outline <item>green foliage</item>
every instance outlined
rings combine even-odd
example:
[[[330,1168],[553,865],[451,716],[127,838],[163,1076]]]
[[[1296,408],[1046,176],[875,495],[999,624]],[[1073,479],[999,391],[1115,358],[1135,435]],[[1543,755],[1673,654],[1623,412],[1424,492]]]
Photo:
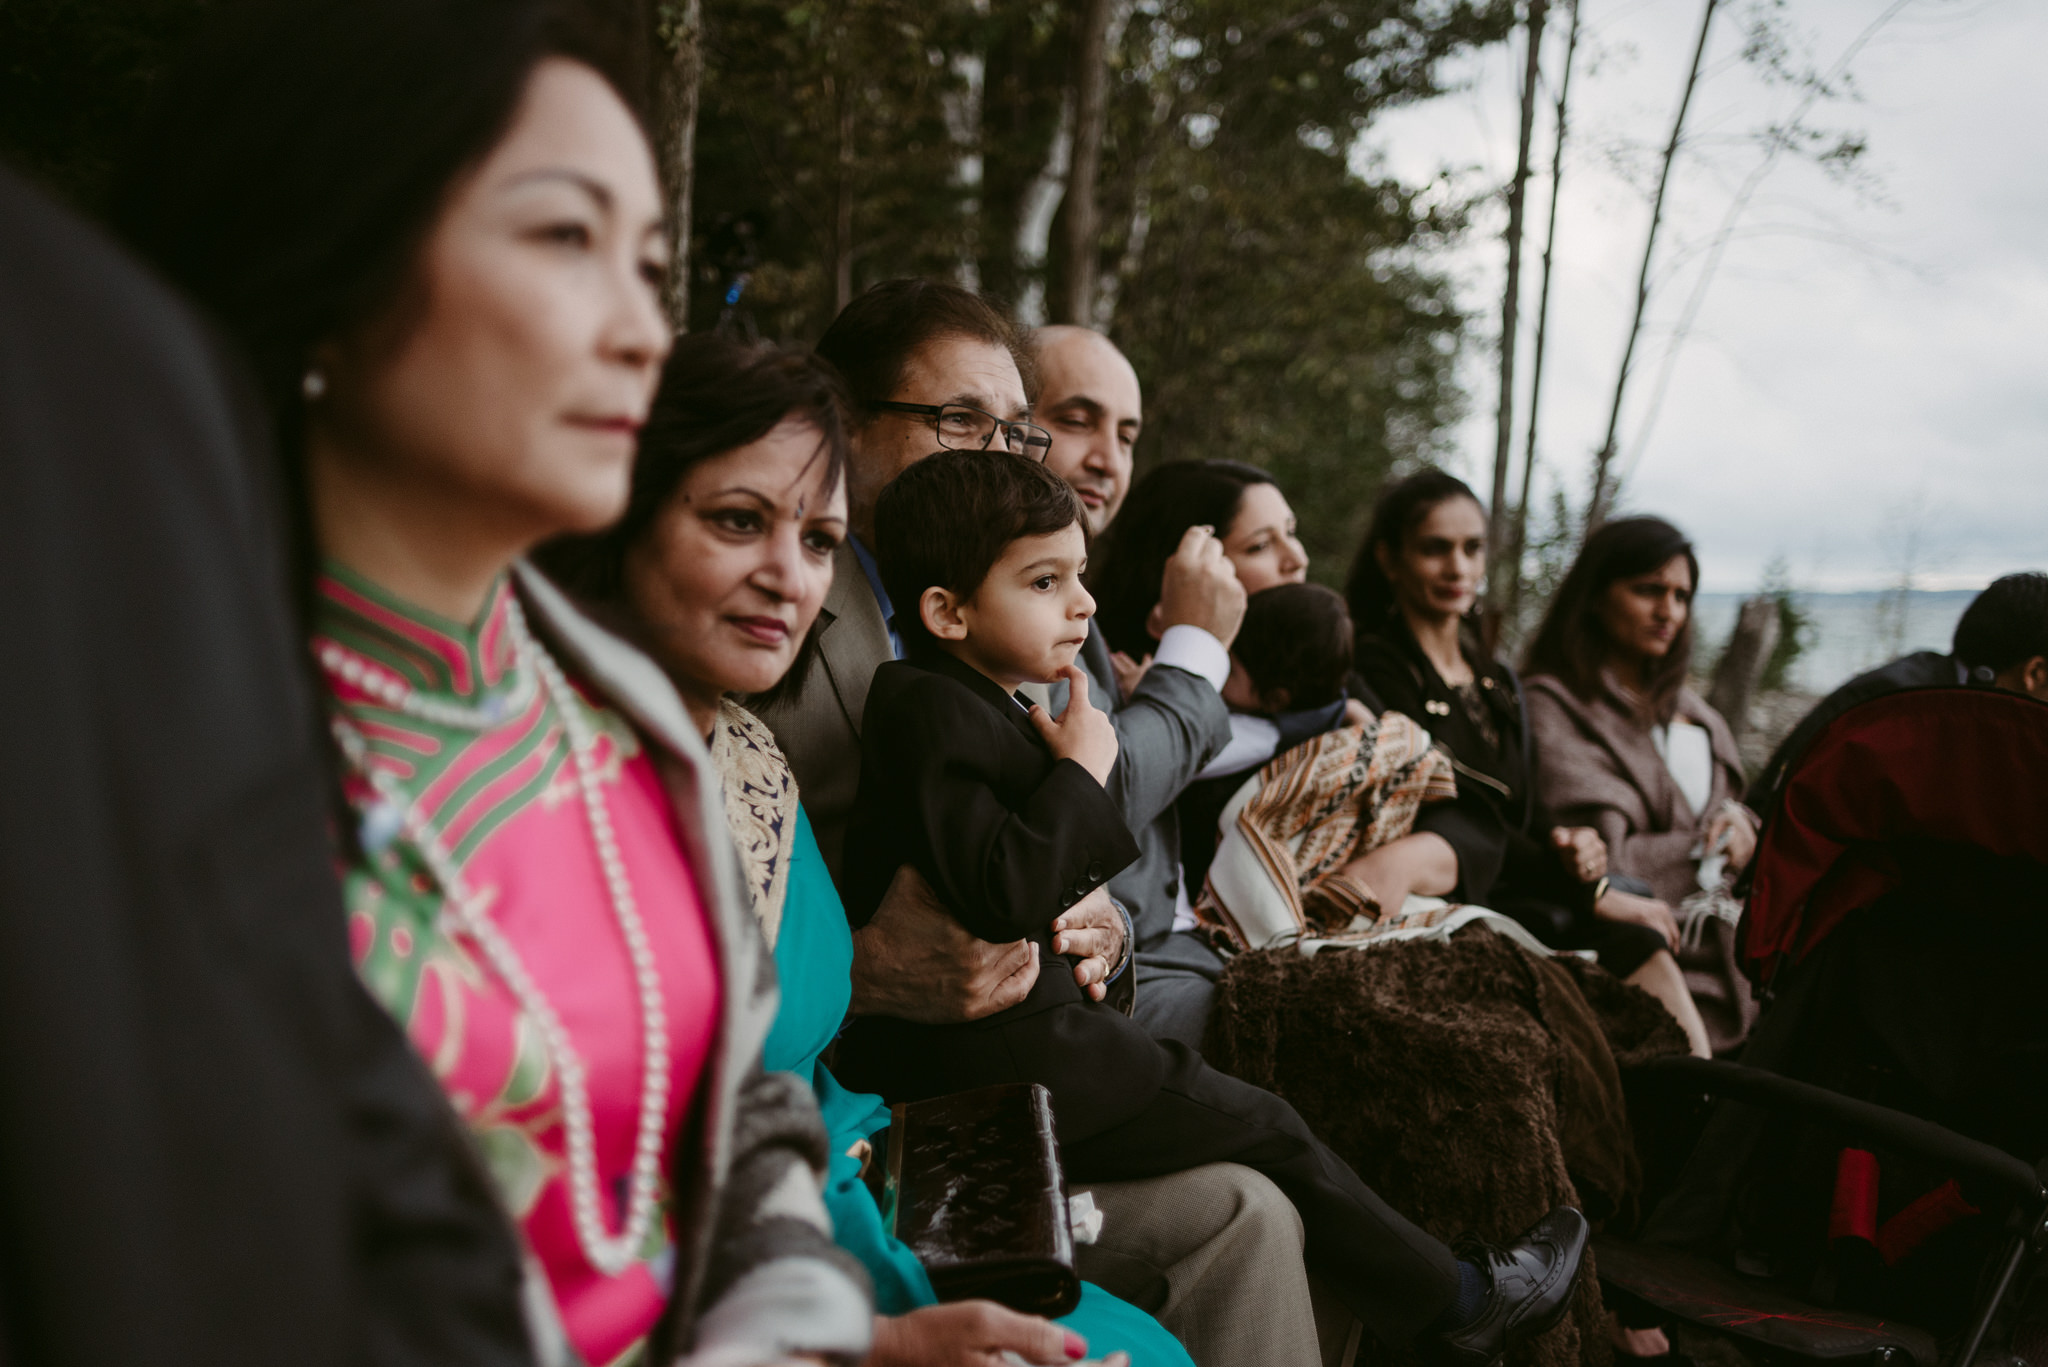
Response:
[[[1112,332],[1148,383],[1145,461],[1220,456],[1270,467],[1290,493],[1317,578],[1338,584],[1369,516],[1372,498],[1392,470],[1429,461],[1463,402],[1452,375],[1462,324],[1444,281],[1396,254],[1432,229],[1410,213],[1411,197],[1398,189],[1328,182],[1302,194],[1283,155],[1271,165],[1202,166],[1199,156],[1166,158],[1167,173],[1180,183],[1157,203],[1147,264],[1128,283]]]
[[[960,257],[968,224],[953,176],[956,157],[944,121],[943,99],[957,84],[947,64],[948,48],[968,43],[969,16],[899,0],[808,0],[788,7],[772,0],[712,0],[704,5],[706,71],[698,130],[697,241],[701,245],[720,215],[750,213],[761,219],[761,269],[747,295],[763,334],[790,339],[814,339],[836,310],[835,279],[840,256],[848,256],[857,288],[875,279],[902,274],[951,274]],[[696,290],[702,308],[692,325],[708,324],[719,306],[711,290]]]
[[[1141,7],[1126,32],[1105,170],[1105,272],[1115,280],[1118,302],[1110,330],[1148,384],[1145,462],[1202,456],[1246,460],[1272,469],[1292,497],[1316,578],[1339,584],[1387,475],[1437,458],[1465,400],[1452,379],[1463,327],[1447,281],[1427,266],[1431,252],[1464,227],[1462,214],[1427,208],[1415,188],[1351,175],[1345,152],[1380,109],[1436,93],[1436,68],[1451,51],[1502,37],[1510,15],[1506,6],[1388,1],[1301,5],[1289,0],[1182,0]]]
[[[1139,460],[1230,457],[1271,467],[1291,496],[1319,579],[1340,578],[1379,486],[1391,472],[1437,459],[1464,402],[1453,375],[1465,324],[1433,257],[1465,224],[1440,188],[1352,175],[1346,153],[1379,110],[1433,95],[1446,56],[1505,36],[1510,0],[1132,0],[1109,35],[1110,90],[1099,183],[1099,322],[1132,357],[1146,385],[1148,429]],[[1074,0],[702,0],[700,35],[704,57],[694,194],[692,326],[710,326],[720,310],[717,270],[705,247],[723,217],[753,216],[758,260],[744,302],[764,337],[812,341],[850,293],[883,278],[915,273],[959,279],[1009,302],[1053,298],[1066,267],[1059,221],[1019,238],[1033,202],[1060,186],[1056,136],[1072,109]],[[115,164],[159,74],[216,0],[0,0],[0,154],[90,207],[102,206]],[[673,41],[682,7],[673,0],[634,0],[652,36]]]
[[[1783,555],[1773,559],[1766,568],[1761,592],[1775,602],[1780,632],[1760,676],[1759,689],[1764,692],[1782,691],[1787,688],[1792,667],[1811,645],[1814,631],[1811,615],[1798,605],[1790,582],[1789,567]]]
[[[1100,183],[1102,296],[1096,319],[1130,355],[1147,387],[1147,427],[1140,462],[1225,456],[1271,467],[1292,495],[1318,578],[1339,579],[1378,487],[1392,470],[1435,459],[1464,402],[1452,376],[1464,323],[1430,255],[1464,226],[1460,210],[1429,206],[1419,188],[1352,176],[1345,152],[1379,109],[1436,93],[1436,72],[1446,55],[1504,36],[1511,7],[1488,0],[1139,0],[1110,44],[1111,96]],[[1037,261],[1017,240],[1032,186],[1048,168],[1067,90],[1075,6],[1031,0],[909,8],[888,0],[809,0],[787,11],[763,0],[705,0],[710,75],[699,130],[698,239],[724,214],[753,213],[763,221],[762,260],[747,297],[764,335],[815,338],[837,307],[839,277],[854,291],[884,277],[918,273],[964,279],[1007,301],[1051,296],[1065,267],[1057,228]],[[699,323],[716,315],[715,289],[705,289]],[[964,157],[978,158],[979,182],[961,175]]]

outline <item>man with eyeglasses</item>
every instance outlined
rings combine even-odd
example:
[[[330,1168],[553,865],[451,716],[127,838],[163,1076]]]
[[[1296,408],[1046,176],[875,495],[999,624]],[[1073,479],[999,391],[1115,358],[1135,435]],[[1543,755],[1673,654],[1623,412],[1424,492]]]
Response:
[[[844,375],[855,412],[848,477],[851,535],[835,555],[835,579],[816,628],[816,659],[793,672],[792,689],[760,710],[795,772],[805,810],[835,877],[860,771],[859,728],[873,671],[902,651],[889,624],[893,610],[868,553],[875,501],[894,475],[944,447],[1000,447],[1043,460],[1051,439],[1030,417],[1031,353],[1007,319],[974,294],[939,281],[899,280],[878,285],[847,306],[816,348]],[[1139,1183],[1100,1184],[1095,1190],[1102,1205],[1144,1211],[1147,1219],[1110,1220],[1086,1256],[1086,1276],[1154,1314],[1170,1332],[1188,1336],[1199,1316],[1259,1321],[1268,1289],[1261,1267],[1301,1267],[1302,1226],[1294,1207],[1270,1180],[1238,1164],[1218,1163]],[[1029,942],[998,946],[975,939],[946,914],[914,871],[905,869],[872,920],[856,934],[852,1010],[936,1023],[981,1019],[1024,999],[1040,969]],[[1129,923],[1099,889],[1057,922],[1057,948],[1074,965],[1075,980],[1100,998],[1111,985],[1128,994]]]

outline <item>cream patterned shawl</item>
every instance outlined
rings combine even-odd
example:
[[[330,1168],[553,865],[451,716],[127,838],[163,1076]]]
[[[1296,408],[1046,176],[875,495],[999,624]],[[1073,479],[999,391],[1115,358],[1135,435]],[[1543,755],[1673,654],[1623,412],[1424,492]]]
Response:
[[[752,906],[771,952],[779,933],[799,815],[798,793],[792,771],[766,724],[729,698],[723,700],[710,745],[711,758],[721,778],[727,823],[738,850]]]
[[[1290,749],[1263,767],[1225,809],[1216,857],[1195,911],[1214,936],[1241,950],[1353,929],[1359,920],[1378,921],[1382,910],[1371,891],[1341,871],[1350,859],[1408,833],[1421,804],[1455,796],[1453,768],[1419,724],[1390,711],[1369,725],[1338,728]]]

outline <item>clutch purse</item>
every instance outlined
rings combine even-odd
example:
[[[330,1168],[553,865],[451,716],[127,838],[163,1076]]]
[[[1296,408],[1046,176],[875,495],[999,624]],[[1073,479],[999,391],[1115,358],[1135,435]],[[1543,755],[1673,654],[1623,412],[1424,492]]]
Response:
[[[887,1149],[883,1204],[885,1223],[919,1257],[941,1302],[980,1298],[993,1300],[1019,1312],[1054,1317],[1073,1311],[1080,1297],[1070,1213],[1048,1091],[1043,1085],[1013,1082],[893,1107]]]

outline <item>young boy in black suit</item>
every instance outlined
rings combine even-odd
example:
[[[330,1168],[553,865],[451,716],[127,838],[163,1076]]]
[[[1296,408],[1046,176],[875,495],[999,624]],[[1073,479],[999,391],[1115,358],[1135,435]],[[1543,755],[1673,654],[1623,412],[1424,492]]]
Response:
[[[1309,1260],[1380,1339],[1394,1345],[1426,1336],[1440,1355],[1459,1363],[1489,1364],[1511,1343],[1551,1325],[1567,1305],[1587,1235],[1583,1216],[1561,1208],[1506,1249],[1477,1246],[1458,1255],[1387,1207],[1277,1096],[1211,1070],[1192,1049],[1154,1040],[1124,1014],[1082,992],[1050,943],[1050,922],[1137,857],[1136,845],[1103,787],[1117,756],[1110,721],[1088,701],[1086,675],[1073,666],[1095,605],[1080,580],[1087,560],[1080,505],[1070,487],[1037,463],[1002,451],[944,451],[913,465],[884,490],[876,509],[876,558],[909,657],[876,671],[864,715],[861,787],[846,846],[844,895],[856,927],[870,918],[899,866],[914,864],[964,927],[990,941],[1035,940],[1042,968],[1026,1000],[979,1022],[935,1027],[887,1017],[857,1018],[841,1038],[834,1068],[846,1085],[904,1102],[1000,1082],[1034,1081],[1050,1089],[1067,1173],[1080,1183],[1160,1175],[1223,1160],[1260,1169],[1288,1194],[1304,1220]],[[1014,696],[1021,683],[1067,679],[1072,701],[1057,720]]]

